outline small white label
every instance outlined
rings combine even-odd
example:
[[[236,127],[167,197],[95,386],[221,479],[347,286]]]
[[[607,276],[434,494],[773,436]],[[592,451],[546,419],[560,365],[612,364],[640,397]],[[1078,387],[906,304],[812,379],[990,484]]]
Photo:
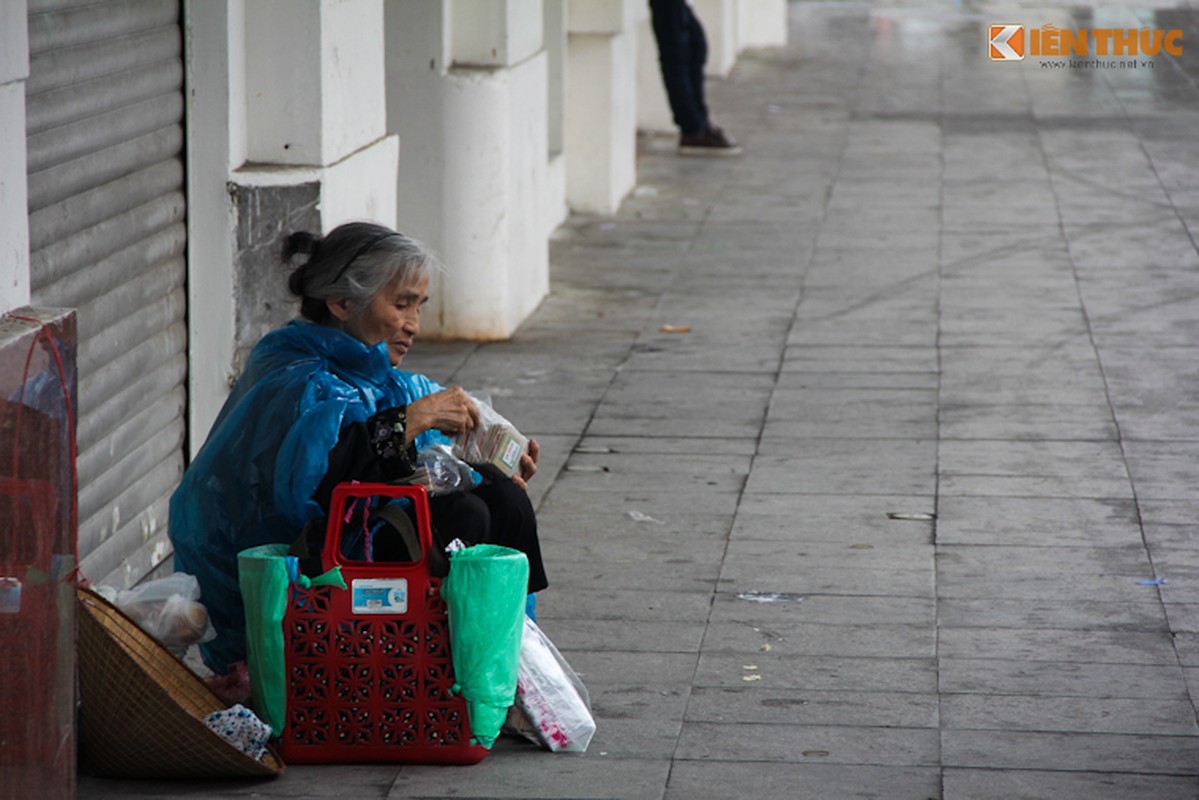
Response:
[[[504,464],[511,468],[515,468],[522,453],[522,448],[519,442],[513,439],[509,439],[506,444],[501,459]]]
[[[408,609],[408,579],[398,578],[396,579],[356,579],[352,581],[352,612],[358,614],[405,614]]]

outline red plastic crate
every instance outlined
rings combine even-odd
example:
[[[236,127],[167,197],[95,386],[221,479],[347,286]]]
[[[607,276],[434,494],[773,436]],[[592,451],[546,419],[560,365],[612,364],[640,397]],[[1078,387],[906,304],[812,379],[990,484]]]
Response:
[[[440,580],[429,575],[427,561],[432,544],[427,497],[422,487],[381,484],[340,484],[333,494],[323,556],[325,569],[339,564],[348,589],[317,587],[294,591],[284,619],[285,663],[289,682],[285,727],[277,747],[284,760],[291,763],[396,762],[471,764],[479,762],[489,750],[472,742],[465,699],[451,692],[455,682],[445,605],[440,596]],[[408,497],[415,504],[422,559],[412,563],[375,563],[351,561],[341,556],[340,543],[349,504],[361,498]],[[353,608],[355,582],[383,580],[394,586],[406,580],[406,608],[399,612],[390,607],[368,613]],[[391,589],[393,600],[400,590]]]

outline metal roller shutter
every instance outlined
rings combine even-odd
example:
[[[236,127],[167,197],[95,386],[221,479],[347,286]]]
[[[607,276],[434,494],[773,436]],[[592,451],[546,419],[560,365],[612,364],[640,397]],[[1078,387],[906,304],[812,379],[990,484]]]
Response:
[[[27,85],[27,131],[32,290],[35,304],[78,308],[79,419],[77,429],[79,484],[79,549],[84,573],[93,581],[127,586],[137,581],[170,553],[166,536],[167,500],[183,471],[186,393],[185,212],[182,37],[179,0],[29,0],[30,76]]]

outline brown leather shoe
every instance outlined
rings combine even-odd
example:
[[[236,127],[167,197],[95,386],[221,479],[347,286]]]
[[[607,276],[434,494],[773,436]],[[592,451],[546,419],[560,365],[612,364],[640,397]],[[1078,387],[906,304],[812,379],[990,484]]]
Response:
[[[679,155],[696,156],[712,156],[723,157],[740,155],[743,150],[742,146],[729,137],[720,127],[713,125],[706,130],[695,134],[685,134],[680,137]]]

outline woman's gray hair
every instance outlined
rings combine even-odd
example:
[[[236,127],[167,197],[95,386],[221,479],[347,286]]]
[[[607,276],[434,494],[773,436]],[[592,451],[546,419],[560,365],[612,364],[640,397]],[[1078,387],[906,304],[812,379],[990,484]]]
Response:
[[[397,279],[402,283],[415,282],[437,267],[437,258],[424,244],[404,234],[374,223],[352,222],[337,227],[323,238],[307,232],[292,233],[284,242],[283,259],[289,265],[297,255],[306,255],[307,259],[293,270],[288,282],[289,290],[301,299],[301,316],[318,323],[327,323],[331,317],[326,301],[332,298],[346,298],[352,301],[356,314],[364,313],[371,300],[381,291]]]

